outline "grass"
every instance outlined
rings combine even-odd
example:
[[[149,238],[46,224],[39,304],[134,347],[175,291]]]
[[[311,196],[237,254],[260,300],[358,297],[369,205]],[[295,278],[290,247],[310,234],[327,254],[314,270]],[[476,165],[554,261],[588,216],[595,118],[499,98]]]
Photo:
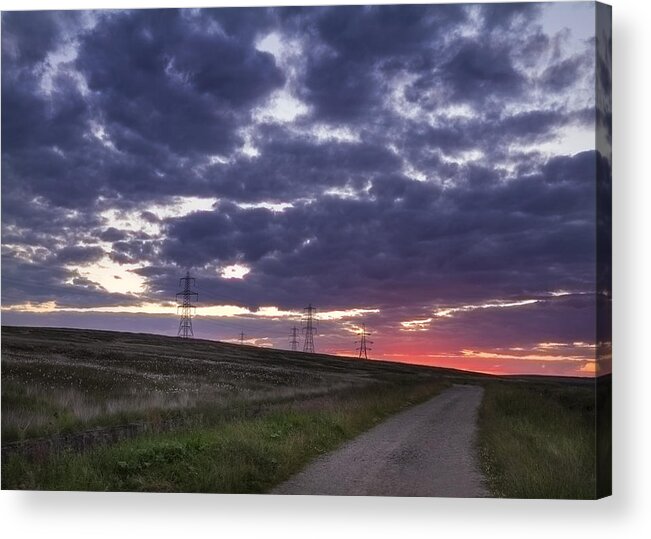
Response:
[[[311,459],[334,448],[400,410],[432,397],[446,385],[441,382],[412,384],[382,384],[347,395],[331,395],[323,398],[317,403],[299,403],[271,411],[259,417],[226,419],[210,428],[202,427],[161,434],[143,436],[111,446],[99,448],[84,454],[62,453],[37,463],[19,455],[9,456],[3,464],[2,489],[179,492],[260,493],[267,491],[302,468]]]
[[[419,367],[339,358],[316,354],[310,355],[200,340],[184,341],[170,337],[98,331],[2,327],[2,443],[38,437],[69,433],[95,427],[182,417],[191,419],[220,412],[225,409],[257,403],[280,402],[336,392],[354,391],[375,383],[427,380],[437,375],[435,370]]]
[[[333,448],[404,407],[422,401],[450,383],[478,383],[487,387],[479,418],[478,450],[489,488],[494,496],[530,498],[592,498],[610,492],[610,383],[582,384],[567,380],[489,379],[485,376],[449,370],[268,349],[197,340],[186,342],[169,337],[97,331],[2,327],[2,442],[73,433],[90,428],[142,422],[155,427],[134,438],[79,454],[65,451],[36,459],[2,453],[2,488],[64,490],[130,490],[192,492],[264,492],[296,471],[314,457]]]
[[[595,393],[594,385],[578,385],[558,383],[494,382],[486,385],[486,392],[480,409],[478,442],[482,467],[493,495],[501,497],[530,498],[590,499],[597,497],[596,482],[596,462]]]
[[[612,376],[599,376],[596,383],[597,420],[597,496],[602,497],[612,494]]]

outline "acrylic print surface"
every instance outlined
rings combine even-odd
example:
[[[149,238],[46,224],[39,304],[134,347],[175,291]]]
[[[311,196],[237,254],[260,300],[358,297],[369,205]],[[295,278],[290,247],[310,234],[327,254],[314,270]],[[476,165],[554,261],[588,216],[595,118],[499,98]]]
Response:
[[[587,2],[6,12],[2,13],[2,489],[590,499],[610,495],[610,375],[611,10],[608,6]]]

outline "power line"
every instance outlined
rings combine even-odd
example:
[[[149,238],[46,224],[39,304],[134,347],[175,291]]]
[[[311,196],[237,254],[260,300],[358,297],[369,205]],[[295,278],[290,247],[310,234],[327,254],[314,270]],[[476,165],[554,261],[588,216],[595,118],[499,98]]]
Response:
[[[293,351],[297,351],[299,342],[297,337],[298,333],[298,329],[295,325],[293,327],[290,334],[290,340],[291,350]]]
[[[368,359],[367,351],[372,350],[367,344],[373,344],[373,341],[367,340],[367,336],[372,335],[366,331],[364,322],[362,324],[362,328],[359,334],[361,339],[355,342],[360,344],[355,350],[359,352],[358,359],[364,357],[364,359]]]
[[[317,331],[313,324],[314,322],[314,314],[316,310],[311,303],[303,310],[305,311],[304,320],[303,331],[305,335],[305,339],[304,343],[303,352],[311,353],[315,353],[314,340],[314,333]]]
[[[186,339],[194,336],[192,325],[192,316],[196,310],[196,305],[192,304],[198,301],[198,293],[193,291],[192,288],[195,284],[195,279],[190,277],[189,271],[187,271],[186,276],[180,279],[179,286],[183,287],[183,291],[176,293],[177,307],[177,314],[180,310],[181,315],[178,332],[178,336]]]

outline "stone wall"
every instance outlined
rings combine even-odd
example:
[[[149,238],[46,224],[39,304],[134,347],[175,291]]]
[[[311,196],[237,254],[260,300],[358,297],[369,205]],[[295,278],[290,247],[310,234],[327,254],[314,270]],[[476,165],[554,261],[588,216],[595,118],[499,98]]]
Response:
[[[64,451],[83,452],[94,447],[110,444],[134,437],[147,432],[160,432],[183,426],[184,420],[175,419],[153,423],[140,422],[108,427],[100,427],[74,433],[14,442],[2,445],[1,452],[3,462],[8,456],[18,454],[36,460],[43,460],[50,454]]]

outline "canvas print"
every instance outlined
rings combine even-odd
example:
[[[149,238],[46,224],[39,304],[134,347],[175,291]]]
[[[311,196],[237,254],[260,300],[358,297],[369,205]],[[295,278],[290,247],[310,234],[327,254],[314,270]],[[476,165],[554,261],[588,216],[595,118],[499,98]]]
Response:
[[[2,489],[326,495],[594,499],[611,494],[611,7],[595,2],[551,2],[63,11],[6,11],[2,13],[2,371]]]

